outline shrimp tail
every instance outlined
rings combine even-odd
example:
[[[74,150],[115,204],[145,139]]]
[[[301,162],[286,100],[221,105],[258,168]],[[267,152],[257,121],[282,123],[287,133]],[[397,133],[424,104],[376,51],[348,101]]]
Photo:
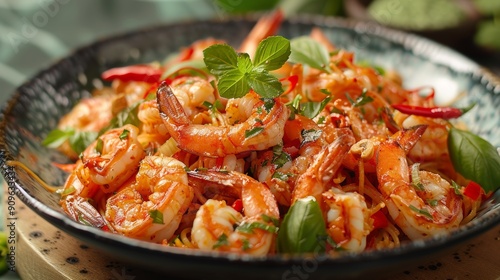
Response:
[[[234,180],[230,174],[218,171],[210,170],[202,171],[197,170],[193,171],[189,171],[187,172],[189,184],[199,189],[203,193],[207,196],[211,196],[217,194],[229,197],[235,198],[239,197],[241,193],[241,189],[236,187],[239,184],[234,184]]]
[[[61,205],[64,210],[71,218],[77,222],[90,225],[98,228],[102,228],[107,225],[101,214],[97,211],[95,207],[91,205],[89,201],[81,196],[69,195],[68,197],[61,201]]]
[[[392,138],[396,140],[396,141],[403,149],[406,154],[411,150],[420,139],[426,130],[428,126],[426,125],[415,125],[417,126],[409,127],[411,128],[401,130],[394,134]]]
[[[159,106],[160,115],[164,121],[173,123],[177,126],[181,125],[189,125],[190,123],[188,118],[180,102],[179,102],[172,89],[167,83],[166,81],[163,81],[158,88],[157,93],[157,102]]]

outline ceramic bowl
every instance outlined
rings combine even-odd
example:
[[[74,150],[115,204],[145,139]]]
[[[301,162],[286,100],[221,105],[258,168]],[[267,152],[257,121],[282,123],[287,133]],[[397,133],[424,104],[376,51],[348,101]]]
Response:
[[[175,278],[190,279],[209,279],[233,277],[240,279],[299,279],[295,268],[299,268],[309,279],[375,278],[385,273],[398,272],[417,261],[446,252],[461,243],[484,232],[500,222],[500,205],[498,193],[485,203],[477,217],[466,225],[445,235],[404,244],[399,248],[353,254],[348,253],[335,257],[325,255],[297,256],[293,257],[281,255],[257,257],[165,247],[131,239],[106,232],[74,222],[63,213],[58,203],[58,195],[48,192],[24,171],[6,165],[6,160],[16,160],[25,164],[51,185],[63,185],[67,174],[53,166],[51,162],[70,162],[66,157],[54,150],[44,147],[41,143],[47,133],[56,127],[59,118],[66,113],[81,99],[89,96],[93,88],[101,86],[100,73],[111,67],[162,60],[170,54],[198,39],[210,36],[224,39],[236,46],[254,25],[255,18],[232,19],[183,23],[154,27],[106,39],[82,48],[39,73],[18,88],[3,112],[0,128],[0,164],[2,173],[9,186],[16,190],[17,196],[39,215],[60,229],[118,260]],[[470,129],[488,140],[496,147],[500,147],[500,87],[493,77],[474,62],[447,48],[423,38],[392,30],[371,23],[332,18],[307,16],[289,19],[282,24],[279,34],[289,38],[309,33],[312,27],[320,27],[336,46],[356,52],[357,61],[367,61],[398,72],[402,75],[406,88],[424,85],[435,87],[438,100],[445,103],[459,99],[455,104],[479,103],[463,119]]]

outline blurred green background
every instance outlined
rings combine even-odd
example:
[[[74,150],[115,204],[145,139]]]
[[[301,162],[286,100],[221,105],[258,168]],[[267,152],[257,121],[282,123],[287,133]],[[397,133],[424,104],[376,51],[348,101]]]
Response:
[[[346,6],[355,2],[364,3],[367,7],[370,2],[381,1],[341,0],[85,0],[0,0],[0,107],[12,95],[17,87],[41,70],[47,67],[61,58],[70,54],[74,49],[91,43],[101,38],[154,25],[183,21],[209,19],[220,19],[235,14],[272,9],[279,6],[288,17],[299,13],[319,14],[332,16],[347,17]],[[484,66],[500,74],[500,0],[470,0],[479,16],[479,21],[474,26],[474,34],[452,47]],[[407,1],[418,2],[414,0],[384,0],[389,7],[399,7]],[[9,273],[2,276],[8,279],[18,279],[15,274]],[[456,4],[455,0],[442,0]],[[424,10],[423,15],[431,15]],[[430,5],[436,0],[430,0]],[[400,12],[406,11],[400,8]]]

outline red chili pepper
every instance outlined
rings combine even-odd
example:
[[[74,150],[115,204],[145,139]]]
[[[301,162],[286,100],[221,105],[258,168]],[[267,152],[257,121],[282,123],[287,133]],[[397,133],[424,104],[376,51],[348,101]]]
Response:
[[[380,210],[371,215],[372,220],[373,218],[373,223],[374,229],[380,228],[384,228],[388,226],[389,224],[389,223],[385,214]]]
[[[291,75],[291,76],[280,79],[281,82],[286,81],[288,81],[290,84],[286,91],[281,95],[285,95],[289,93],[294,90],[298,83],[298,76],[296,75]]]
[[[405,114],[409,114],[421,116],[426,117],[447,119],[456,118],[460,117],[475,106],[475,102],[469,106],[465,108],[443,107],[428,107],[414,106],[402,104],[398,104],[392,105],[393,108]]]
[[[233,207],[237,212],[241,212],[243,210],[243,206],[242,201],[241,199],[236,199],[232,205],[232,209]]]
[[[153,83],[158,82],[163,73],[164,70],[147,65],[132,65],[130,66],[114,68],[104,71],[101,76],[103,80],[110,81],[117,79],[124,82],[136,81],[140,81],[149,83]]]
[[[108,226],[106,225],[105,225],[101,227],[101,230],[108,232],[110,232],[110,230]]]
[[[463,192],[464,195],[470,198],[475,201],[476,200],[478,200],[482,193],[482,189],[480,185],[477,183],[473,181],[470,181],[465,188]]]

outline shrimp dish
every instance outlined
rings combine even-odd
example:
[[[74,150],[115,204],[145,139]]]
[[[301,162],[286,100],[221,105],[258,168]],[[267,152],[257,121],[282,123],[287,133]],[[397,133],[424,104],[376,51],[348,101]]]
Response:
[[[470,175],[456,148],[456,134],[464,133],[457,120],[470,108],[439,107],[435,104],[433,89],[405,89],[397,72],[356,61],[355,53],[336,47],[320,28],[312,28],[310,34],[295,38],[287,38],[277,35],[283,17],[279,9],[262,17],[240,46],[233,46],[217,38],[203,39],[181,49],[166,61],[108,69],[101,74],[105,86],[75,106],[44,139],[44,145],[58,150],[71,160],[70,164],[56,163],[68,173],[66,183],[57,190],[62,210],[76,222],[131,238],[185,249],[265,256],[276,254],[321,252],[331,255],[397,247],[402,243],[434,236],[452,231],[474,219],[481,205],[498,187]],[[497,161],[498,153],[490,156]]]

